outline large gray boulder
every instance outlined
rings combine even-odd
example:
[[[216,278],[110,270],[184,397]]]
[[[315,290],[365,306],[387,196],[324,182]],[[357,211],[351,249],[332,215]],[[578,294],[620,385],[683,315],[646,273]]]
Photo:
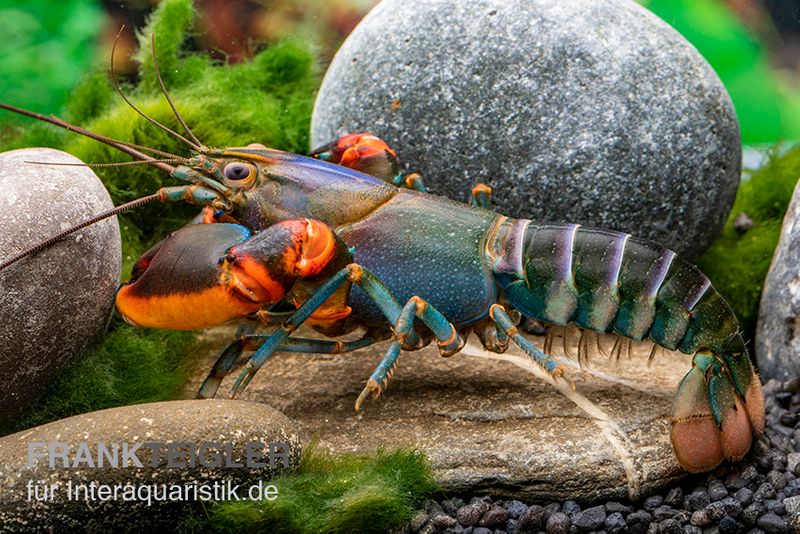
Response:
[[[759,369],[764,378],[773,378],[781,380],[790,380],[800,377],[800,182],[798,182],[784,219],[781,236],[766,279],[759,310],[756,338],[756,353]]]
[[[0,272],[0,375],[0,389],[3,393],[3,401],[0,405],[0,425],[6,424],[35,400],[51,380],[71,362],[99,334],[105,330],[113,308],[114,296],[120,279],[121,249],[119,228],[115,219],[108,219],[80,231]],[[71,226],[113,206],[107,191],[91,169],[83,167],[37,165],[28,162],[82,163],[78,159],[64,152],[40,147],[0,153],[0,262]]]
[[[741,141],[734,108],[718,77],[696,49],[665,23],[631,0],[382,0],[349,36],[330,65],[317,99],[312,120],[312,144],[317,147],[345,133],[366,130],[384,138],[398,151],[404,170],[421,172],[432,191],[465,201],[474,182],[483,181],[495,187],[495,209],[504,214],[549,222],[570,222],[626,232],[659,242],[690,258],[705,250],[723,225],[734,198],[740,177]]]
[[[188,400],[163,402],[114,408],[67,418],[0,438],[0,523],[3,532],[131,532],[149,528],[176,530],[190,509],[196,509],[209,500],[259,500],[276,496],[266,481],[275,474],[298,465],[301,452],[300,438],[294,423],[267,405],[231,400]],[[117,445],[116,464],[105,455],[103,466],[99,465],[99,443],[112,452]],[[59,454],[67,450],[67,468]],[[80,453],[82,444],[90,451],[89,456]],[[124,454],[126,448],[132,456],[127,460]],[[45,488],[55,488],[46,495]],[[270,455],[276,461],[269,465]]]

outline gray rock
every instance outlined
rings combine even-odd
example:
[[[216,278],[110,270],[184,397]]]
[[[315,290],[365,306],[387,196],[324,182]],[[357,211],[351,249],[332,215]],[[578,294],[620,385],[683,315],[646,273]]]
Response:
[[[604,523],[604,527],[606,531],[610,534],[617,534],[625,532],[627,526],[624,518],[620,512],[615,512],[606,516]]]
[[[593,531],[601,529],[605,523],[606,515],[605,507],[601,505],[584,510],[586,511],[578,512],[572,517],[572,524],[583,531]]]
[[[745,507],[752,503],[753,495],[753,491],[746,487],[740,489],[735,493],[734,498],[738,501]]]
[[[713,521],[718,522],[725,516],[738,517],[742,512],[743,508],[742,503],[730,497],[726,497],[721,500],[710,503],[706,508],[707,516]]]
[[[50,530],[104,532],[120,529],[126,532],[133,523],[139,528],[154,527],[173,529],[185,514],[186,508],[202,506],[202,486],[228,500],[235,494],[242,498],[257,497],[258,486],[283,468],[283,460],[277,459],[276,465],[247,466],[248,443],[289,444],[289,466],[296,466],[299,461],[301,445],[294,423],[275,410],[263,404],[226,400],[190,400],[145,404],[116,408],[71,417],[0,438],[0,522],[3,532]],[[136,454],[143,467],[127,464],[120,453],[117,466],[92,467],[77,454],[82,442],[96,452],[98,443],[105,443],[111,450],[116,442],[121,449],[147,443],[176,443],[193,445],[197,454],[194,468],[188,463],[186,449],[172,457],[163,448],[151,454],[152,449],[142,445]],[[47,457],[30,462],[29,450],[45,452],[37,443],[66,444],[69,448],[69,467],[63,467],[63,460],[54,457],[55,468],[50,468]],[[157,498],[163,485],[193,486],[198,488],[198,498],[187,492],[179,501],[165,502]],[[44,488],[56,485],[52,499],[38,500],[32,489],[44,498]],[[104,500],[102,487],[119,488],[116,498]],[[137,493],[133,500],[124,500],[125,485],[131,485]],[[222,444],[216,449],[199,448],[205,441]],[[251,461],[263,461],[261,454],[252,448]],[[76,499],[75,489],[80,485],[85,487]],[[94,485],[94,497],[85,498]],[[152,506],[147,503],[148,490],[152,498]],[[238,485],[236,493],[226,493]],[[269,453],[267,444],[261,453]]]
[[[756,337],[756,355],[760,371],[763,377],[787,380],[800,376],[800,295],[800,181],[793,192],[793,197],[785,216],[779,242],[766,278],[760,305]]]
[[[643,534],[648,531],[648,528],[651,524],[651,515],[645,511],[641,510],[633,513],[629,514],[626,520],[629,530],[633,534]]]
[[[548,518],[545,530],[547,534],[568,534],[570,531],[571,522],[569,516],[561,512],[556,512]]]
[[[428,514],[424,511],[420,510],[415,513],[410,522],[409,525],[411,532],[419,532],[428,520]]]
[[[756,523],[758,527],[768,533],[779,533],[788,532],[788,526],[783,518],[771,512],[768,512],[759,518]]]
[[[508,512],[510,517],[514,519],[518,519],[528,510],[528,506],[524,503],[520,501],[516,500],[513,500],[506,502],[505,507]]]
[[[626,515],[634,511],[634,507],[630,505],[625,505],[621,503],[614,501],[610,501],[605,504],[606,510],[608,514],[619,513]]]
[[[708,484],[708,494],[711,501],[717,501],[722,499],[728,496],[728,490],[722,481],[718,479],[711,479]]]
[[[671,519],[667,519],[658,524],[658,532],[661,534],[683,534],[683,529],[678,521]]]
[[[0,366],[4,371],[0,375],[0,389],[3,393],[3,401],[0,405],[0,426],[6,424],[37,399],[47,385],[107,326],[120,277],[121,251],[119,228],[115,219],[108,219],[78,232],[40,252],[13,265],[0,273]],[[80,163],[78,159],[64,152],[42,148],[14,150],[0,155],[0,262],[52,236],[74,224],[112,207],[110,196],[92,170],[82,167],[34,165],[26,161]]]
[[[741,163],[740,135],[733,106],[719,79],[699,53],[672,28],[631,0],[580,0],[548,1],[384,0],[360,23],[340,49],[329,68],[316,101],[312,123],[312,142],[316,147],[348,132],[368,130],[383,138],[398,151],[404,170],[419,171],[434,192],[465,200],[475,181],[493,185],[499,213],[549,222],[564,221],[623,231],[661,243],[688,257],[700,255],[725,222],[738,186]]]
[[[658,495],[654,495],[645,499],[645,500],[642,506],[643,509],[651,513],[658,507],[662,504],[663,500],[664,500],[662,496]]]
[[[689,367],[689,356],[672,353],[646,366],[649,347],[636,348],[633,361],[618,365],[598,355],[584,371],[575,364],[567,370],[578,391],[562,391],[538,379],[533,364],[513,347],[503,355],[491,355],[471,343],[453,358],[442,358],[434,345],[399,357],[397,370],[382,398],[368,401],[362,413],[353,412],[354,401],[386,349],[385,343],[340,356],[277,353],[255,377],[241,398],[273,405],[331,450],[370,453],[389,444],[419,449],[430,458],[434,476],[444,492],[451,495],[496,494],[533,502],[573,499],[588,503],[608,499],[636,500],[675,482],[686,473],[678,466],[669,440],[670,418],[675,386]],[[187,395],[195,392],[219,353],[233,334],[232,329],[218,329],[205,335],[209,348],[188,385]],[[463,527],[475,525],[486,510],[468,520],[459,511],[458,518]],[[219,391],[226,391],[235,379],[234,373],[224,379]],[[315,337],[313,332],[303,328],[295,334],[300,337]],[[543,338],[531,338],[541,347]]]

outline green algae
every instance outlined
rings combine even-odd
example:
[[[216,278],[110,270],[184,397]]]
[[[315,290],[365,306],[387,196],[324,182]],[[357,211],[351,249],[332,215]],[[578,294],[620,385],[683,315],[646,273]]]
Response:
[[[0,434],[7,434],[73,415],[119,406],[179,398],[185,385],[191,351],[194,344],[193,337],[183,332],[137,329],[118,321],[101,342],[90,349],[72,366],[67,369],[48,386],[44,394],[33,408],[1,431]]]
[[[731,214],[720,235],[699,260],[698,265],[707,275],[715,287],[731,306],[738,318],[746,340],[753,341],[763,284],[779,239],[783,218],[800,174],[800,144],[784,152],[777,146],[767,156],[764,164],[758,169],[746,172],[745,177],[740,185]],[[743,232],[736,230],[734,222],[744,212],[753,222],[752,227]]]
[[[278,488],[278,497],[274,500],[213,503],[205,517],[196,517],[187,523],[185,530],[197,532],[243,532],[328,533],[378,533],[400,528],[410,520],[415,510],[437,490],[428,461],[422,453],[413,450],[379,451],[372,455],[335,455],[311,445],[303,453],[300,465],[296,471],[273,478],[270,483]]]

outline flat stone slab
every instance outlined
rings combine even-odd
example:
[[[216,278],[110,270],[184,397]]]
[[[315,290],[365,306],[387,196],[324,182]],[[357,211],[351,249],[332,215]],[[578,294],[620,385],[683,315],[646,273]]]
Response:
[[[386,394],[379,400],[369,400],[362,414],[354,413],[354,402],[385,349],[385,343],[341,356],[278,353],[267,362],[242,395],[242,399],[270,404],[297,422],[301,429],[335,452],[370,452],[380,448],[415,447],[428,454],[436,477],[447,492],[483,492],[541,500],[635,498],[672,482],[682,474],[669,442],[669,417],[674,389],[689,367],[689,357],[675,352],[659,357],[649,369],[646,364],[649,348],[616,365],[598,355],[585,372],[571,359],[563,359],[578,390],[574,392],[562,384],[558,389],[539,378],[541,371],[518,352],[495,356],[472,344],[450,359],[441,358],[435,348],[400,355],[398,368]],[[215,331],[206,335],[210,350],[199,364],[186,394],[193,394],[233,331]],[[218,395],[226,395],[239,369],[226,378]],[[604,340],[609,352],[613,341]],[[302,331],[304,338],[314,334]]]
[[[106,532],[145,528],[176,529],[189,508],[195,508],[210,498],[225,500],[259,498],[256,489],[250,496],[251,487],[265,481],[283,469],[286,462],[276,456],[287,451],[289,467],[299,464],[301,443],[294,423],[275,410],[262,404],[222,399],[161,402],[120,407],[70,417],[0,438],[0,532]],[[97,452],[100,442],[110,451],[117,445],[116,461]],[[275,464],[264,461],[270,451],[270,444],[275,444]],[[260,460],[255,450],[248,454],[248,444],[263,445]],[[67,468],[57,453],[68,447]],[[123,454],[126,449],[134,453],[140,464]],[[169,454],[166,443],[175,444],[175,453]],[[278,444],[288,445],[289,451],[278,450]],[[80,453],[82,443],[90,454]],[[190,450],[195,450],[193,465]]]

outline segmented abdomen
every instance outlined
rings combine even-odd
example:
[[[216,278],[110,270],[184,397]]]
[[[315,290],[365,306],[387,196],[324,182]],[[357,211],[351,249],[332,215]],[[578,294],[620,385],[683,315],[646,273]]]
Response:
[[[558,325],[572,324],[598,332],[613,332],[635,340],[649,339],[666,348],[691,354],[704,347],[723,352],[737,337],[738,327],[735,315],[699,269],[659,245],[643,241],[623,233],[585,228],[575,225],[543,225],[524,220],[506,220],[501,222],[487,244],[489,253],[494,260],[495,276],[514,307],[531,318]]]

